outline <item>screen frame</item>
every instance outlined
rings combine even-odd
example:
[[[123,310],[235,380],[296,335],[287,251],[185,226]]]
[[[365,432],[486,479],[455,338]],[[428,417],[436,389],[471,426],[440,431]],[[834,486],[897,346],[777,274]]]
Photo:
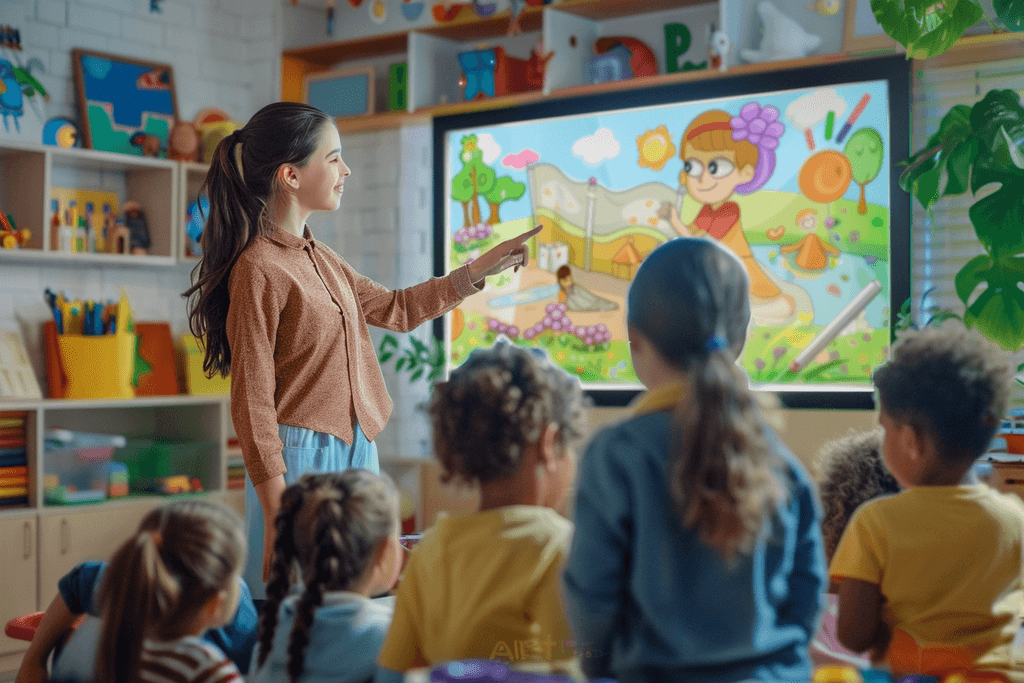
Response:
[[[446,159],[445,136],[451,131],[528,120],[608,111],[783,90],[818,87],[866,81],[887,81],[889,118],[890,246],[890,333],[893,340],[896,315],[911,293],[910,277],[912,233],[911,195],[899,188],[900,162],[909,157],[911,129],[911,62],[901,55],[846,60],[834,63],[748,75],[728,76],[544,101],[512,107],[433,117],[433,208],[434,272],[436,276],[445,276],[446,217],[445,164]],[[786,408],[829,409],[875,409],[873,388],[843,390],[793,391],[757,390],[774,393]],[[584,388],[596,406],[622,407],[631,402],[642,390]],[[434,319],[433,333],[446,349],[444,316]]]

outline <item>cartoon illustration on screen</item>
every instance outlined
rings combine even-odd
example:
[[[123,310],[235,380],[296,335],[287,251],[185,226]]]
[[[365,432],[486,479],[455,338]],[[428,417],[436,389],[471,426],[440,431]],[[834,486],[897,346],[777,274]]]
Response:
[[[875,182],[888,162],[885,82],[866,83],[729,98],[710,103],[693,102],[496,125],[448,133],[447,254],[450,269],[470,261],[500,241],[538,224],[543,229],[532,242],[529,267],[491,278],[484,293],[466,300],[452,316],[449,363],[457,367],[474,348],[489,346],[499,333],[522,345],[546,347],[552,359],[593,387],[635,386],[624,317],[629,283],[646,255],[666,241],[682,235],[717,240],[738,255],[750,277],[752,325],[741,363],[755,382],[774,385],[831,385],[870,382],[870,370],[886,357],[889,340],[889,178]],[[880,292],[872,298],[856,296],[869,288]],[[848,102],[858,103],[843,124]],[[863,113],[869,124],[852,128]]]

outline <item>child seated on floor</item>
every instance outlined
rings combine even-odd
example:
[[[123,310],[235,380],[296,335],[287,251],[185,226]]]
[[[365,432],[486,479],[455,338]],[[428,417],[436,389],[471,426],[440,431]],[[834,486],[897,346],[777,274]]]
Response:
[[[370,596],[386,592],[396,583],[404,554],[399,541],[399,493],[388,478],[357,467],[341,472],[306,475],[284,491],[275,523],[276,530],[274,554],[267,586],[267,601],[261,613],[258,645],[248,681],[252,683],[312,683],[319,680],[337,683],[361,683],[371,681],[377,668],[375,662],[393,615],[389,599],[371,600]]]
[[[137,532],[117,550],[104,572],[96,597],[103,618],[88,620],[74,631],[56,662],[49,680],[114,683],[132,683],[143,680],[153,683],[227,683],[241,680],[238,669],[222,650],[202,635],[231,623],[237,614],[241,589],[240,574],[247,548],[239,516],[228,508],[200,499],[173,502],[149,513],[140,524]],[[69,628],[71,606],[55,601],[37,632],[42,650],[52,647],[51,636]],[[45,669],[32,666],[23,680],[45,680]]]
[[[827,562],[831,561],[843,532],[855,510],[865,502],[883,495],[898,493],[902,489],[885,465],[882,452],[884,430],[877,428],[869,431],[851,434],[828,442],[821,449],[811,466],[818,483],[823,510],[822,530]],[[838,610],[838,597],[830,592],[821,627],[811,644],[811,658],[816,667],[832,664],[849,664],[863,668],[871,667],[868,658],[856,654],[843,647],[836,637],[836,617]]]
[[[91,630],[91,636],[84,632],[77,637],[74,648],[89,658],[91,663],[80,662],[81,669],[94,671],[94,654],[99,635],[98,620],[100,613],[96,594],[108,565],[106,562],[84,562],[75,567],[58,581],[58,593],[47,609],[21,664],[14,683],[33,683],[47,680],[47,663],[51,653],[57,653],[60,645],[74,632],[76,624],[85,616],[85,628]],[[247,671],[256,638],[257,611],[247,584],[239,577],[239,605],[230,624],[207,631],[202,638],[220,648],[244,675]],[[79,655],[69,654],[73,659]]]
[[[894,348],[892,360],[876,370],[873,377],[878,394],[886,464],[905,491],[866,503],[856,510],[835,552],[830,569],[832,581],[838,585],[839,605],[837,632],[840,642],[854,652],[869,651],[874,662],[885,657],[896,676],[919,673],[942,677],[954,672],[983,671],[1000,674],[1010,681],[1024,681],[1024,671],[1012,668],[1011,643],[1021,622],[1022,591],[1021,574],[1024,507],[1019,499],[963,478],[991,442],[1006,407],[1012,371],[1008,356],[979,334],[951,321],[938,328],[907,331]]]
[[[556,512],[571,487],[575,472],[572,444],[586,426],[580,382],[542,356],[501,340],[493,348],[474,351],[446,382],[436,383],[430,406],[436,454],[447,477],[480,482],[480,511],[441,519],[429,530],[411,554],[397,591],[394,618],[378,660],[377,681],[401,681],[404,671],[449,660],[494,659],[513,664],[549,663],[550,671],[573,670],[574,651],[559,592],[559,577],[573,525]]]

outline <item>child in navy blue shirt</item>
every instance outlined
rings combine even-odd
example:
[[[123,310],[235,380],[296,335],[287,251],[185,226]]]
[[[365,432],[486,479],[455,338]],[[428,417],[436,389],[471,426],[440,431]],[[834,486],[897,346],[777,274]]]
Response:
[[[708,240],[679,238],[658,247],[642,263],[629,289],[627,318],[631,353],[636,374],[649,390],[635,407],[635,416],[596,434],[581,461],[575,508],[576,528],[563,581],[566,606],[586,672],[592,676],[612,676],[622,683],[677,681],[721,683],[736,681],[808,681],[812,672],[807,647],[818,626],[825,576],[819,509],[811,480],[800,463],[764,421],[746,376],[734,363],[743,346],[750,318],[749,289],[744,265],[726,249]]]

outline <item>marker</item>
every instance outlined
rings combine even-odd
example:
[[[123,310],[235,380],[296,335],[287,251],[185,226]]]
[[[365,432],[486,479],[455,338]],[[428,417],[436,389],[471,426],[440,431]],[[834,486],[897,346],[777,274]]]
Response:
[[[866,93],[860,100],[858,104],[846,121],[836,138],[836,143],[841,143],[844,138],[863,111],[870,99],[870,93]]]
[[[826,140],[831,140],[833,129],[835,117],[834,111],[829,111],[826,119],[825,136]]]
[[[877,280],[873,280],[852,300],[837,315],[790,364],[789,368],[791,372],[799,372],[847,326],[862,312],[882,288],[881,283]]]
[[[815,144],[813,134],[811,128],[807,128],[804,130],[806,143],[809,151],[815,151]]]

